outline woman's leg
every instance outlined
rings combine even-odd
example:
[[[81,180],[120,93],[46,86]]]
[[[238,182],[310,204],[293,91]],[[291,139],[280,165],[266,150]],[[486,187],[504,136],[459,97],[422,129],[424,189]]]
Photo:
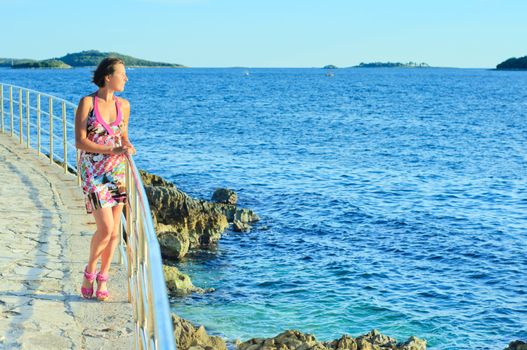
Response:
[[[97,229],[91,239],[90,252],[89,260],[87,266],[87,271],[91,273],[95,272],[97,266],[97,262],[110,240],[114,225],[114,218],[112,214],[112,208],[100,208],[92,212],[96,222]],[[90,288],[91,284],[84,277],[83,287]]]
[[[101,257],[101,264],[100,273],[104,274],[108,274],[115,250],[118,244],[120,239],[119,234],[119,227],[121,224],[121,217],[124,205],[119,205],[112,207],[113,222],[114,224],[110,238],[106,246],[102,252]],[[106,282],[101,282],[98,286],[98,290],[106,291]]]

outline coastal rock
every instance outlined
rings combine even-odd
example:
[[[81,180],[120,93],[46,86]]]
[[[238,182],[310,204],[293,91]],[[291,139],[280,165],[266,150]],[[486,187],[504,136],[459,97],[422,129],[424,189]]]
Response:
[[[252,210],[242,208],[240,209],[233,205],[225,204],[217,204],[218,208],[220,208],[223,212],[229,222],[233,222],[234,220],[238,220],[244,223],[252,223],[256,222],[260,220],[259,216],[255,214]]]
[[[319,345],[314,336],[310,334],[305,334],[299,331],[295,330],[288,330],[278,335],[275,339],[276,343],[284,345],[289,348],[295,348],[303,347],[306,345],[310,348],[314,347],[315,345]]]
[[[303,333],[296,330],[287,330],[272,338],[265,339],[261,338],[254,338],[242,343],[238,344],[238,350],[280,350],[293,349],[297,350],[312,349],[326,349],[322,344],[318,343],[313,335]]]
[[[172,312],[172,319],[174,330],[174,336],[177,349],[182,350],[227,350],[225,341],[219,337],[215,336],[209,336],[203,326],[196,327],[188,321],[181,318]]]
[[[167,265],[162,266],[167,288],[172,295],[176,295],[180,296],[188,294],[194,292],[203,293],[207,292],[205,290],[194,286],[189,276],[181,272],[176,267]]]
[[[527,343],[519,340],[515,340],[517,341],[510,342],[508,347],[503,350],[527,350]]]
[[[165,180],[161,177],[157,175],[149,173],[143,170],[139,170],[140,175],[144,185],[147,186],[159,186],[176,188],[176,186],[172,183]]]
[[[318,342],[314,336],[309,334],[305,334],[296,330],[289,330],[279,334],[273,338],[254,338],[245,342],[237,343],[237,349],[242,350],[334,350],[426,350],[426,341],[412,336],[405,344],[398,345],[396,339],[387,336],[382,334],[377,330],[373,330],[367,334],[354,338],[348,335],[344,335],[339,339],[328,342]]]
[[[176,258],[180,258],[186,255],[189,249],[190,245],[190,241],[188,235],[181,232],[175,232],[171,231],[169,226],[166,232],[157,233],[157,237],[162,250],[163,255],[170,257]],[[157,225],[156,232],[160,229],[161,225]]]
[[[427,344],[426,340],[418,338],[414,336],[412,336],[403,344],[398,348],[401,350],[426,350],[426,346]]]
[[[259,220],[258,216],[248,209],[238,209],[234,204],[215,203],[193,198],[180,190],[173,184],[156,175],[140,170],[141,176],[150,205],[155,228],[163,256],[173,258],[182,258],[192,249],[209,249],[213,247],[229,224],[236,219],[244,223],[254,222]]]
[[[237,194],[232,190],[223,188],[219,188],[217,189],[216,189],[212,196],[211,200],[214,202],[221,203],[236,205],[237,201]]]
[[[352,337],[348,335],[343,335],[341,338],[333,341],[324,343],[324,344],[328,349],[339,350],[357,350],[358,346],[356,340]]]
[[[233,223],[233,227],[234,231],[239,232],[249,232],[251,228],[251,226],[238,220],[234,220]]]
[[[365,335],[360,336],[356,338],[357,342],[359,345],[359,349],[365,348],[368,349],[366,344],[370,344],[373,346],[372,349],[375,349],[376,346],[380,349],[391,349],[396,348],[397,340],[382,334],[377,330],[375,329]]]
[[[219,240],[223,231],[228,227],[227,219],[223,213],[208,202],[194,199],[175,187],[151,186],[146,185],[145,189],[150,205],[156,232],[160,240],[160,244],[163,255],[175,258],[180,258],[193,248],[209,248]]]

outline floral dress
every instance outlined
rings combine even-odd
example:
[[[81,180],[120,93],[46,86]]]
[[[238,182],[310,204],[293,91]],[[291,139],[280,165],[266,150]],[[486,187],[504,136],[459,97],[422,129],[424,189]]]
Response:
[[[83,192],[85,196],[86,213],[92,213],[95,209],[112,207],[121,204],[125,204],[127,200],[125,181],[125,173],[126,159],[124,154],[116,155],[93,153],[81,150],[78,163],[78,170],[80,174]],[[109,125],[100,115],[98,109],[97,98],[94,97],[93,108],[88,116],[87,129],[87,138],[91,141],[103,145],[110,145],[115,147],[121,145],[121,130],[123,126],[123,121],[121,107],[119,101],[114,97],[117,114],[116,120]]]

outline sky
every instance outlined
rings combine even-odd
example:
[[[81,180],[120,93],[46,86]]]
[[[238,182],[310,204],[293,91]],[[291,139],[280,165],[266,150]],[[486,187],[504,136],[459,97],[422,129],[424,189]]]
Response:
[[[62,0],[0,0],[0,21],[3,31],[0,47],[0,58],[46,59],[80,51],[94,49],[105,52],[111,51],[149,60],[182,64],[193,67],[319,67],[330,64],[345,68],[363,62],[424,62],[434,67],[490,68],[508,58],[527,56],[527,0],[250,0],[92,0],[88,1]]]

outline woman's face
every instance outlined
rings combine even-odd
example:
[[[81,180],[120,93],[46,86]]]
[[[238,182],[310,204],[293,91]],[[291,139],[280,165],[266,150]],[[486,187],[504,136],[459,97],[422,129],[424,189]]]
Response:
[[[114,71],[115,72],[110,75],[108,75],[109,79],[109,82],[107,79],[106,85],[110,88],[115,91],[119,91],[119,92],[124,90],[124,87],[128,79],[126,75],[125,66],[119,63],[114,65]]]

